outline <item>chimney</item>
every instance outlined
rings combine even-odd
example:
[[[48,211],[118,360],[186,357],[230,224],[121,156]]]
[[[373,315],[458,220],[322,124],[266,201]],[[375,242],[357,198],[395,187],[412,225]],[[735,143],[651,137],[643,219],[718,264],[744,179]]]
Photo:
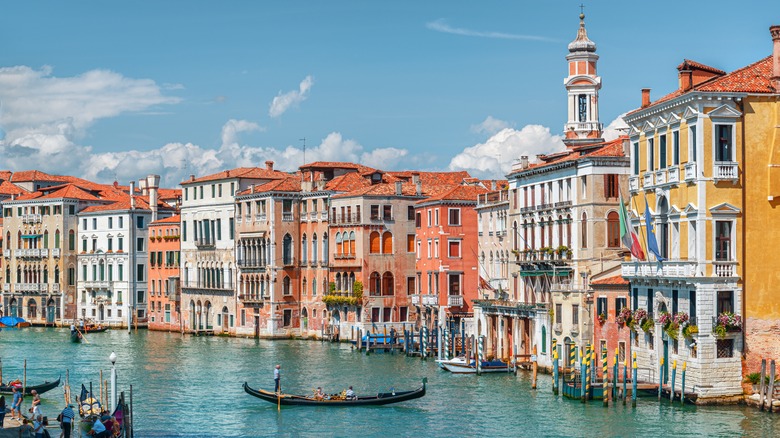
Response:
[[[625,157],[629,157],[631,152],[630,151],[630,142],[628,138],[624,138],[622,142],[622,147],[623,153]]]
[[[135,201],[134,196],[135,186],[135,182],[131,181],[129,186],[130,198],[130,206],[131,210],[135,210]]]
[[[143,196],[147,196],[148,194],[147,180],[145,179],[140,179],[139,182],[139,187],[141,190],[142,197]]]
[[[520,163],[521,161],[521,168],[523,169],[527,169],[529,166],[529,157],[527,156],[521,156]]]
[[[780,25],[774,25],[770,27],[770,33],[772,38],[773,44],[772,59],[773,57],[773,70],[772,79],[774,87],[776,93],[780,92]]]
[[[248,193],[252,194],[254,193],[255,185],[256,184],[250,184],[249,188],[250,190],[250,192]]]
[[[678,72],[679,91],[687,91],[693,88],[693,77],[692,79],[693,70],[683,67],[686,64],[684,64],[678,70],[679,74]],[[649,98],[648,101],[649,104]]]
[[[641,91],[642,95],[641,108],[645,108],[649,106],[650,104],[650,89],[648,88],[643,88]]]
[[[274,169],[274,161],[270,160],[266,161],[265,160],[266,169],[270,171],[273,171]]]
[[[396,181],[395,183],[395,187],[396,195],[400,196],[401,194],[402,196],[402,181]]]
[[[422,194],[422,185],[419,172],[413,172],[412,175],[412,182],[415,186],[415,191],[417,196],[423,195]]]
[[[491,190],[495,190],[496,188],[496,182],[495,180],[491,180],[491,185],[490,183]]]
[[[158,212],[158,191],[160,179],[159,175],[150,174],[152,175],[148,175],[146,180],[148,192],[150,209],[151,209],[151,221],[153,222],[157,220]]]
[[[194,174],[190,174],[189,179],[191,180],[189,181],[193,181],[195,180],[195,176]]]

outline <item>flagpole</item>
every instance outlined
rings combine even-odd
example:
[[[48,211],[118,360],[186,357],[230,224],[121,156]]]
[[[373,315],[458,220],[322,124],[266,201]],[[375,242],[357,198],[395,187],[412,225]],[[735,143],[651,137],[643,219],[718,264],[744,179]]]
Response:
[[[638,229],[641,237],[642,235],[644,239],[642,239],[645,243],[645,248],[644,246],[643,251],[645,254],[645,258],[646,256],[649,260],[649,248],[647,242],[647,237],[646,233],[643,232],[642,221],[639,214],[638,213],[639,209],[637,205],[636,204],[636,199],[633,198],[635,197],[631,197],[631,199],[637,212],[637,217],[641,219],[639,219]]]

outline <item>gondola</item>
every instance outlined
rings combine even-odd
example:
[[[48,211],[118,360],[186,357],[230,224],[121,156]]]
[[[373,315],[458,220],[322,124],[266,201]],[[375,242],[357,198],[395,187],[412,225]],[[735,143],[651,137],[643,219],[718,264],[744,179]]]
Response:
[[[71,331],[70,336],[70,338],[71,342],[75,343],[79,343],[81,342],[83,337],[82,336],[80,332],[73,330],[75,331]]]
[[[87,390],[84,384],[82,384],[81,394],[78,397],[78,407],[81,417],[99,416],[102,412],[102,407],[99,400],[94,397],[91,392]]]
[[[109,327],[105,326],[87,326],[82,330],[86,333],[99,333],[104,332],[109,330]]]
[[[42,394],[55,388],[59,386],[60,382],[60,376],[56,381],[52,382],[45,381],[44,383],[39,385],[27,386],[25,389],[25,395],[30,395],[34,389],[38,394]],[[18,381],[8,385],[0,384],[0,394],[13,394],[12,388],[15,387],[19,390],[22,390],[22,383]]]
[[[244,391],[253,396],[272,403],[283,405],[322,406],[334,406],[343,407],[358,406],[381,405],[391,404],[423,397],[426,392],[426,388],[427,378],[423,378],[422,387],[411,391],[397,391],[369,396],[358,396],[353,399],[346,399],[343,397],[327,397],[321,400],[318,400],[310,396],[306,396],[287,394],[283,393],[279,394],[261,389],[257,390],[252,388],[245,382],[243,385]]]

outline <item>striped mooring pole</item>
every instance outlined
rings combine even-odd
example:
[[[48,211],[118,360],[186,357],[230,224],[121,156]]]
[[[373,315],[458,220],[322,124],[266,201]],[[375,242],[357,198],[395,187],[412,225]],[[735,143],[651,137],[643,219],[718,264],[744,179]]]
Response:
[[[553,361],[553,393],[558,396],[559,391],[558,387],[559,377],[558,372],[559,374],[559,361],[557,347],[557,343],[556,339],[552,339]]]
[[[672,364],[671,386],[670,391],[670,401],[674,402],[675,394],[675,382],[676,378],[677,360],[675,359]]]
[[[662,395],[663,378],[664,366],[664,358],[662,357],[660,358],[659,377],[658,398],[660,402]]]
[[[449,343],[450,331],[447,327],[443,327],[443,356],[444,360],[449,360]]]
[[[632,407],[636,408],[637,394],[637,376],[638,372],[637,367],[636,352],[633,352],[632,375]]]
[[[615,351],[614,366],[613,373],[612,398],[613,402],[618,399],[618,394],[619,372],[619,348],[616,348]]]
[[[680,399],[681,405],[684,405],[685,382],[686,368],[686,362],[683,362],[682,366],[681,387],[681,394]]]
[[[607,349],[605,345],[602,351],[602,370],[603,375],[602,377],[603,381],[603,385],[602,394],[604,408],[608,406],[609,392],[608,363]]]
[[[481,373],[482,368],[481,364],[483,356],[484,342],[484,336],[479,336],[477,340],[477,357],[476,361],[477,373],[479,376]]]
[[[623,390],[622,395],[623,405],[626,405],[627,401],[627,380],[628,376],[627,375],[627,371],[629,367],[629,357],[624,357],[625,361],[623,365]]]
[[[591,389],[592,370],[593,362],[594,364],[593,348],[590,343],[586,348],[586,392],[585,394],[586,400],[592,397],[590,393]]]
[[[580,369],[581,376],[580,374],[581,380],[581,402],[585,404],[586,397],[586,393],[587,371],[588,367],[587,362],[587,355],[586,351],[584,347],[580,347],[580,354],[581,362]]]
[[[576,377],[575,373],[576,367],[576,359],[577,347],[571,344],[569,344],[570,346],[569,363],[571,370],[571,382],[575,382]]]
[[[427,359],[428,336],[428,331],[427,326],[423,326],[420,333],[421,339],[421,357],[423,360]]]

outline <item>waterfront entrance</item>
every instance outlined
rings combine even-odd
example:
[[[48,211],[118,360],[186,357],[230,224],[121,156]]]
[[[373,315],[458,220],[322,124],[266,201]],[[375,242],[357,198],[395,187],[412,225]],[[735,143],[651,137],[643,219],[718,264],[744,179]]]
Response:
[[[530,372],[504,373],[480,376],[454,375],[440,370],[433,361],[396,354],[372,354],[368,357],[351,349],[349,344],[303,341],[191,336],[178,333],[116,330],[88,335],[89,343],[68,343],[68,329],[34,327],[0,332],[0,352],[3,362],[3,379],[23,378],[23,360],[28,359],[27,384],[37,384],[68,372],[74,394],[82,382],[99,388],[100,368],[105,378],[111,367],[108,357],[111,351],[117,352],[118,385],[126,392],[133,383],[136,436],[217,436],[240,437],[273,436],[414,436],[425,430],[425,436],[581,436],[586,434],[616,436],[637,436],[644,435],[673,436],[688,433],[704,436],[773,436],[780,427],[780,416],[764,414],[753,408],[734,406],[683,406],[653,397],[640,398],[636,409],[612,403],[608,409],[552,395],[550,375],[540,374],[536,392],[530,389]],[[243,381],[256,388],[273,388],[272,371],[275,364],[281,364],[284,391],[310,394],[312,387],[321,386],[328,393],[339,392],[352,385],[358,394],[375,394],[380,391],[417,388],[423,377],[429,378],[426,397],[398,405],[363,409],[287,408],[265,403],[242,392]],[[44,394],[42,409],[52,417],[63,408],[62,387]],[[199,420],[205,411],[209,413],[206,421]]]

